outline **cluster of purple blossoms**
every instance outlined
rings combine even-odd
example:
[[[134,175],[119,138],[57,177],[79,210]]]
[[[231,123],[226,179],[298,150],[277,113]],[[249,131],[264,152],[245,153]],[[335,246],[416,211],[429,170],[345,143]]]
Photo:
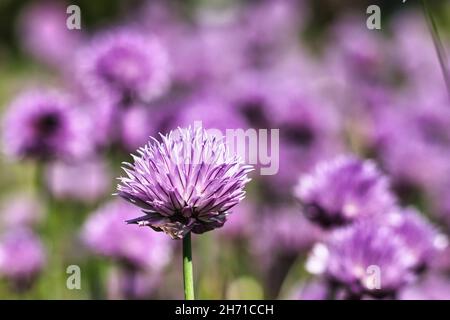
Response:
[[[89,249],[103,256],[111,258],[127,266],[131,266],[135,269],[145,270],[160,271],[165,267],[170,260],[173,246],[169,239],[160,234],[137,228],[130,229],[124,222],[139,214],[139,210],[133,206],[123,201],[114,201],[106,204],[93,213],[91,215],[84,225],[81,236],[83,241]]]
[[[173,238],[183,238],[188,232],[201,233],[223,226],[231,209],[245,197],[244,185],[251,180],[246,175],[252,170],[251,166],[244,164],[240,158],[231,153],[223,138],[209,135],[203,128],[192,129],[190,126],[188,129],[179,129],[161,137],[162,143],[155,139],[142,148],[138,149],[138,155],[133,156],[134,164],[124,163],[124,170],[127,176],[121,178],[117,189],[120,196],[141,208],[145,215],[128,221],[143,226],[149,226],[158,231],[163,231]]]
[[[19,291],[25,290],[32,284],[34,279],[42,270],[45,264],[45,250],[39,239],[33,234],[33,232],[25,228],[14,229],[2,235],[0,242],[0,274],[10,280],[13,288]]]
[[[348,224],[364,216],[371,216],[388,212],[395,205],[395,199],[391,192],[387,178],[383,176],[374,163],[370,161],[363,161],[351,156],[341,156],[329,162],[322,162],[315,169],[312,174],[302,176],[295,192],[302,204],[305,215],[323,227],[328,228]]]
[[[320,244],[316,245],[308,262],[308,270],[314,273],[325,274],[328,281],[336,283],[345,287],[350,297],[361,297],[365,294],[379,297],[392,296],[396,293],[398,289],[414,280],[415,276],[412,269],[415,260],[410,254],[405,245],[392,229],[382,225],[367,221],[360,221],[354,225],[335,230],[328,239],[326,245]],[[380,281],[379,286],[376,281]]]
[[[9,107],[4,119],[3,134],[4,151],[12,157],[23,159],[28,158],[43,160],[59,159],[70,160],[83,157],[90,153],[92,146],[89,142],[88,136],[89,132],[89,126],[83,115],[75,110],[70,99],[60,93],[51,91],[39,91],[35,90],[25,92],[15,99]]]
[[[426,270],[428,270],[436,256],[447,247],[447,238],[431,225],[417,210],[410,208],[404,209],[399,207],[386,179],[371,161],[362,161],[352,157],[340,157],[328,163],[319,164],[313,174],[302,177],[296,192],[302,202],[305,215],[318,224],[331,230],[321,243],[316,244],[308,261],[307,268],[310,272],[323,275],[330,287],[340,288],[342,298],[361,298],[365,296],[379,297],[395,297],[402,288],[411,283]]]

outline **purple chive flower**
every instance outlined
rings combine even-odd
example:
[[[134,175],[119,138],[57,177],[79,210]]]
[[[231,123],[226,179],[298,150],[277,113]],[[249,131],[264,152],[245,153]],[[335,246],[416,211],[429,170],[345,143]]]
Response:
[[[402,239],[393,229],[388,226],[371,221],[364,220],[347,227],[337,229],[330,235],[325,244],[316,244],[307,263],[307,268],[310,272],[324,275],[327,280],[345,288],[349,297],[361,297],[366,294],[371,296],[380,297],[395,295],[401,288],[415,279],[415,274],[412,269],[416,260]]]
[[[444,251],[447,247],[448,241],[445,235],[438,232],[435,227],[431,224],[415,209],[411,208],[405,209],[390,213],[384,218],[380,217],[383,221],[389,225],[405,244],[405,250],[409,251],[410,255],[414,258],[415,262],[412,268],[417,272],[422,272],[430,266],[439,253]]]
[[[95,159],[74,163],[68,163],[56,162],[49,165],[46,171],[46,181],[51,194],[58,199],[68,199],[86,202],[94,202],[107,194],[110,189],[110,173],[106,164],[100,160]]]
[[[164,93],[169,84],[169,64],[166,51],[155,37],[145,36],[135,31],[123,29],[96,36],[90,45],[81,51],[78,57],[78,79],[85,90],[91,97],[96,98],[107,96],[114,103],[125,107],[134,102],[148,102]]]
[[[146,215],[127,221],[144,226],[149,226],[158,231],[163,231],[173,238],[183,238],[188,232],[201,233],[223,226],[230,209],[240,202],[245,197],[244,185],[251,180],[246,176],[253,168],[248,165],[244,165],[241,159],[231,153],[223,138],[211,136],[204,130],[200,128],[193,129],[191,127],[170,132],[167,136],[161,135],[162,143],[154,139],[142,148],[138,149],[138,155],[133,155],[134,164],[125,163],[123,168],[127,176],[121,177],[118,187],[118,195],[140,207]]]
[[[73,109],[72,101],[59,93],[48,91],[36,91],[24,92],[12,102],[5,116],[3,130],[4,149],[8,155],[18,158],[31,158],[41,160],[47,160],[56,158],[65,160],[83,157],[90,153],[92,146],[88,140],[89,126],[83,115]]]
[[[29,227],[33,226],[37,224],[42,220],[44,216],[44,212],[41,203],[36,199],[27,194],[19,194],[12,196],[8,196],[7,200],[3,203],[0,209],[0,226],[5,229],[27,226]]]
[[[155,271],[160,271],[170,261],[172,252],[172,244],[169,239],[159,234],[147,232],[139,228],[130,230],[124,222],[140,213],[136,207],[121,201],[115,201],[106,204],[91,215],[84,225],[81,236],[84,243],[94,252],[103,256],[112,258],[136,269],[143,269]]]
[[[369,160],[363,161],[351,156],[341,156],[331,161],[318,164],[312,174],[301,177],[295,192],[303,205],[305,215],[313,221],[326,228],[347,224],[361,217],[385,213],[391,210],[395,204],[395,200],[389,189],[389,184],[387,178],[383,176],[375,164]]]
[[[28,229],[18,228],[20,229],[12,229],[2,236],[0,240],[0,274],[12,282],[16,289],[21,290],[26,289],[40,272],[45,264],[45,250],[39,239]]]

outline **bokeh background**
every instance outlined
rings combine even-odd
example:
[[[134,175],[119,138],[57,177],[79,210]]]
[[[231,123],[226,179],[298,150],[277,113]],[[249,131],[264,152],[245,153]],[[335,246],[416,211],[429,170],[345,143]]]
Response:
[[[402,206],[414,206],[442,239],[450,229],[450,106],[442,72],[420,2],[343,0],[187,1],[102,0],[74,2],[1,0],[0,7],[0,107],[2,146],[0,161],[0,299],[111,299],[182,298],[181,243],[147,229],[124,225],[123,221],[139,213],[114,195],[121,162],[131,160],[130,154],[147,142],[148,137],[201,120],[204,127],[224,129],[241,128],[280,129],[280,169],[273,177],[253,174],[246,199],[238,205],[223,228],[193,238],[195,276],[197,296],[204,299],[332,299],[324,277],[310,274],[306,262],[314,245],[327,239],[328,232],[306,218],[294,191],[300,177],[312,171],[316,165],[346,153],[362,159],[372,159],[391,184],[392,193]],[[441,249],[413,279],[399,285],[396,299],[450,299],[450,251]],[[444,44],[448,43],[450,30],[450,2],[432,0],[431,6]],[[366,29],[366,7],[376,3],[382,8],[382,31]],[[66,29],[66,7],[74,3],[81,8],[82,30]],[[67,266],[80,266],[82,289],[67,289]],[[39,143],[58,131],[60,125],[65,133],[45,144]],[[417,233],[416,242],[424,240]]]

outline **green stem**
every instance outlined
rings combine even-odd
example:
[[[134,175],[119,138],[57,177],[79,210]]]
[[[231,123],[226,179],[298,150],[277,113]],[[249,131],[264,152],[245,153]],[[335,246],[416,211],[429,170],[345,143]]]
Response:
[[[429,7],[427,0],[422,0],[422,4],[432,37],[439,61],[443,74],[448,93],[450,99],[450,78],[447,57],[445,48],[441,40],[436,22],[434,18],[431,10]]]
[[[184,290],[185,300],[194,300],[194,294],[193,271],[192,260],[191,237],[191,233],[188,233],[183,239],[183,270],[184,286]]]

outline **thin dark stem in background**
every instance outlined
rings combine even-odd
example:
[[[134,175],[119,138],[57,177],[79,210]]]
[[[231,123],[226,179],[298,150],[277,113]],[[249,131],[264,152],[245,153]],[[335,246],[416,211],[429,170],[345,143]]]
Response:
[[[433,16],[433,14],[428,4],[428,0],[422,0],[423,9],[426,17],[436,50],[439,61],[443,74],[448,94],[450,100],[450,77],[449,73],[448,62],[445,48],[441,40],[436,22]]]

